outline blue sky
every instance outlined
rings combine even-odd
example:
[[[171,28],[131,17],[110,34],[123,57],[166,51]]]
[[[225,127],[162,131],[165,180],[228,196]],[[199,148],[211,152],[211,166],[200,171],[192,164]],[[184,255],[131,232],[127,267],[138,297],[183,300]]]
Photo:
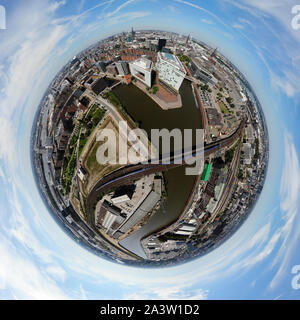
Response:
[[[300,264],[300,254],[298,249],[300,228],[299,210],[300,178],[299,156],[300,144],[298,131],[300,86],[300,31],[291,28],[292,15],[291,10],[298,1],[288,0],[242,0],[238,1],[226,0],[205,1],[187,0],[114,0],[102,1],[54,0],[0,1],[0,5],[5,5],[7,16],[7,30],[0,30],[0,189],[1,214],[0,235],[0,299],[87,299],[184,298],[207,299],[300,299],[300,291],[292,288],[292,267]],[[111,263],[93,255],[69,238],[51,218],[41,199],[34,181],[30,163],[30,134],[35,111],[48,85],[60,68],[74,55],[92,43],[116,32],[130,30],[132,26],[136,29],[163,29],[191,35],[215,47],[235,64],[245,75],[253,87],[263,107],[270,135],[270,162],[266,183],[255,209],[241,228],[220,247],[204,257],[180,266],[158,270],[137,269]]]

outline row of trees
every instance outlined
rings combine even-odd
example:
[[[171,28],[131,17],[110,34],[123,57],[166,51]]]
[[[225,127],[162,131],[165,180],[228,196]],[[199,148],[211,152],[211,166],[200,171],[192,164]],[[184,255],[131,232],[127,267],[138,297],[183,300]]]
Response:
[[[212,91],[210,87],[206,84],[199,84],[199,88],[203,91],[207,91],[211,93]]]
[[[86,115],[81,121],[82,129],[80,135],[81,136],[73,134],[71,138],[64,158],[63,165],[63,181],[62,179],[63,185],[67,195],[70,191],[71,184],[77,164],[77,144],[79,138],[78,153],[78,157],[80,157],[82,151],[87,142],[88,138],[95,128],[105,115],[105,111],[97,104],[94,104]]]
[[[230,97],[226,97],[225,100],[231,108],[235,108],[235,106],[233,102],[233,98],[229,96]],[[223,92],[223,88],[220,88],[218,93],[217,94],[217,99],[220,100],[224,98],[223,94],[220,92]]]

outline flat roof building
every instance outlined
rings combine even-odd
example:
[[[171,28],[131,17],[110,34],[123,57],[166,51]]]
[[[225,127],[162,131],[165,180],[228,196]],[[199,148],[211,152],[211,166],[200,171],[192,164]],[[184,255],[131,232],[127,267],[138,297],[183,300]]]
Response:
[[[161,82],[165,84],[173,91],[178,92],[183,81],[186,75],[186,70],[181,62],[176,56],[169,53],[162,52],[158,52],[157,61],[157,65],[156,65],[158,72],[158,77]]]
[[[117,75],[118,72],[115,64],[111,64],[106,67],[106,72],[113,75]]]
[[[210,174],[212,166],[212,164],[209,164],[205,163],[204,168],[204,169],[201,176],[201,180],[206,181],[208,181]]]
[[[158,51],[162,51],[162,50],[166,45],[166,39],[159,39],[158,42],[158,49],[157,47]]]
[[[115,62],[116,67],[118,71],[118,73],[120,76],[124,76],[128,74],[129,74],[129,72],[128,63],[123,61],[117,61],[119,62]]]
[[[150,193],[140,206],[129,218],[120,228],[119,231],[125,233],[132,228],[148,214],[154,207],[160,199],[161,197],[160,195],[153,191],[150,192]]]
[[[138,59],[133,62],[129,63],[129,66],[131,74],[137,79],[142,82],[149,87],[153,86],[152,85],[152,65],[153,65],[152,61],[142,57]]]
[[[106,71],[106,65],[103,61],[99,61],[97,64],[98,67],[100,71],[105,73]]]
[[[212,85],[216,85],[218,81],[210,72],[201,66],[199,61],[196,59],[192,59],[190,62],[189,67],[190,65],[190,69],[194,77],[204,82],[204,83],[208,83]]]
[[[251,147],[251,144],[249,143],[245,143],[243,144],[244,158],[244,164],[249,165],[250,165],[252,161],[253,151]]]
[[[111,200],[114,205],[117,204],[128,201],[131,199],[127,196],[129,195],[124,195],[114,198],[111,199]]]

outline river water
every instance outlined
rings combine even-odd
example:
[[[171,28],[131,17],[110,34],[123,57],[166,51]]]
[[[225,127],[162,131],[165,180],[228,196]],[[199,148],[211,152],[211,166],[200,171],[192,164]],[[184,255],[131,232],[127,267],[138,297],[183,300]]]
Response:
[[[201,128],[201,116],[195,102],[190,82],[185,80],[180,89],[183,107],[171,110],[162,110],[155,102],[139,89],[133,85],[120,85],[113,89],[113,91],[119,99],[131,117],[140,123],[142,129],[144,129],[150,138],[151,129],[161,129],[166,128],[170,130],[175,128],[184,129],[194,129]],[[140,240],[145,236],[176,220],[179,216],[184,208],[189,196],[195,182],[195,176],[189,176],[185,175],[185,167],[178,167],[178,168],[170,170],[165,173],[167,184],[167,190],[168,196],[165,205],[165,210],[160,209],[148,222],[148,223],[135,233],[120,242],[122,246],[140,256],[146,258],[145,254],[140,244]]]

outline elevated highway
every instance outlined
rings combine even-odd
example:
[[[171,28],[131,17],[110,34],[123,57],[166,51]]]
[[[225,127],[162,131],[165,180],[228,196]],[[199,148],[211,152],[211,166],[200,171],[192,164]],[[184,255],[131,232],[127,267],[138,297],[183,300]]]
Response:
[[[246,119],[243,119],[234,133],[227,137],[213,142],[199,148],[195,147],[189,154],[185,153],[181,154],[182,160],[180,164],[174,162],[177,156],[170,158],[168,163],[165,163],[163,158],[158,164],[153,164],[149,163],[133,165],[118,170],[104,177],[94,186],[87,199],[87,216],[90,223],[94,224],[93,219],[93,212],[100,195],[106,193],[110,190],[119,186],[131,184],[138,179],[150,174],[157,172],[167,171],[167,170],[181,166],[186,165],[185,159],[192,156],[196,157],[200,154],[206,158],[211,154],[217,151],[233,144],[233,142],[240,138],[241,134],[244,129],[246,123]]]

